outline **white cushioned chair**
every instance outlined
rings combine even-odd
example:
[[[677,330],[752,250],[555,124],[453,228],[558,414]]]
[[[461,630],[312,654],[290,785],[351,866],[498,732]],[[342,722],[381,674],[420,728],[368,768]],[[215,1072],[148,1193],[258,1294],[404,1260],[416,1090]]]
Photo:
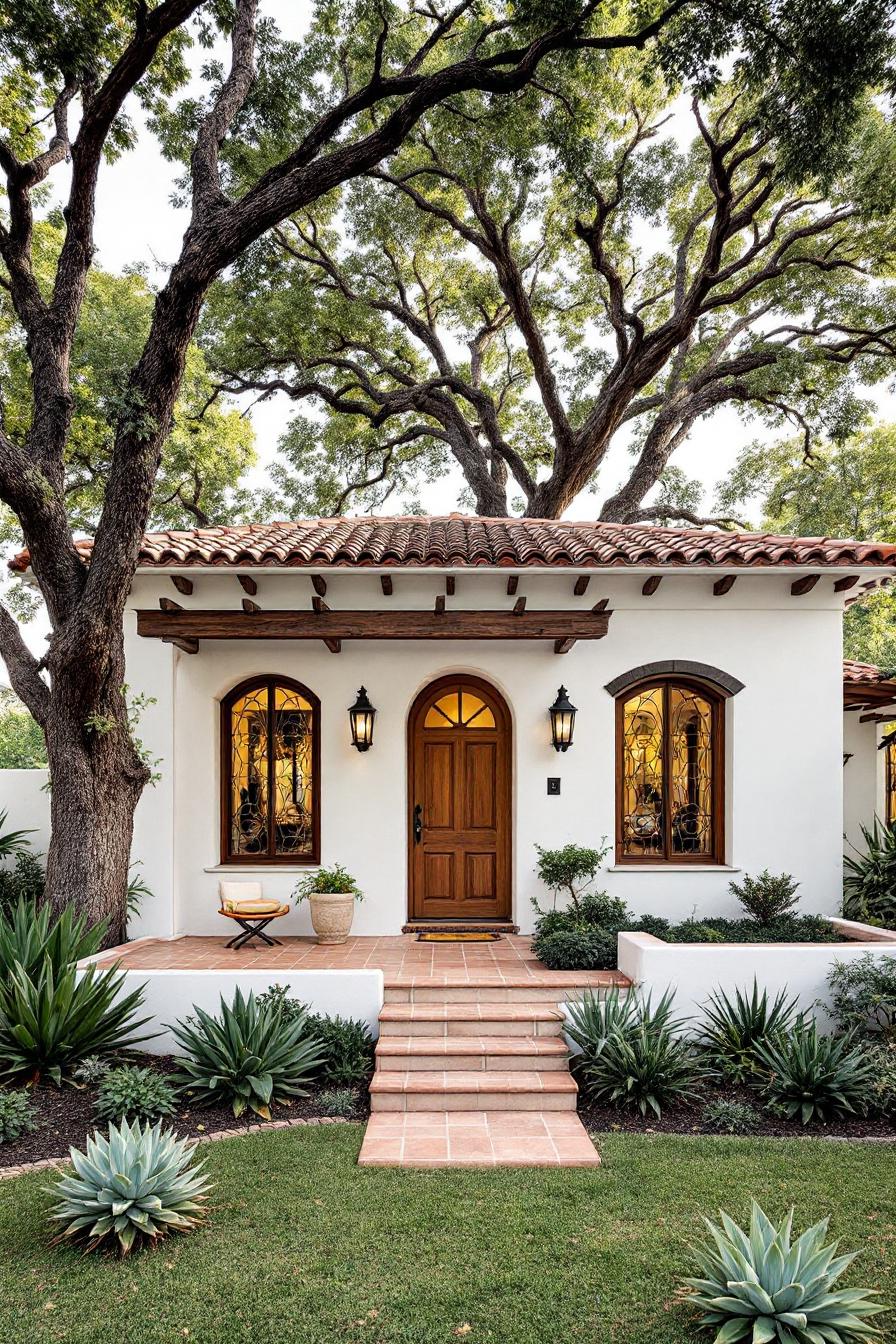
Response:
[[[280,945],[278,940],[272,938],[263,931],[271,921],[288,913],[291,907],[275,899],[264,898],[262,884],[256,881],[223,881],[219,882],[220,914],[237,922],[243,931],[230,940],[226,946],[235,950],[244,947],[256,937],[269,946]]]

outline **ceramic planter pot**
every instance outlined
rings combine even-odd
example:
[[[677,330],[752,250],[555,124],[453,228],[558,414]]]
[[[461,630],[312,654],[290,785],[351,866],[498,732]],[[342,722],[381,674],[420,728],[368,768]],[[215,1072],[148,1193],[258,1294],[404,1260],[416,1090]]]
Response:
[[[312,923],[319,944],[331,945],[344,943],[349,935],[353,918],[355,898],[352,893],[315,893],[310,895],[310,910]]]

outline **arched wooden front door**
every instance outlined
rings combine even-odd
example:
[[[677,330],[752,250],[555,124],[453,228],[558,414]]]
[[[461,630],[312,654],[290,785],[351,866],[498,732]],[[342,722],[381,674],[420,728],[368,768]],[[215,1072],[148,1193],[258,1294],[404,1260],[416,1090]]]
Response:
[[[439,679],[426,688],[416,700],[409,721],[409,828],[410,918],[415,919],[510,919],[511,907],[511,721],[505,702],[492,686],[473,676],[452,676]]]

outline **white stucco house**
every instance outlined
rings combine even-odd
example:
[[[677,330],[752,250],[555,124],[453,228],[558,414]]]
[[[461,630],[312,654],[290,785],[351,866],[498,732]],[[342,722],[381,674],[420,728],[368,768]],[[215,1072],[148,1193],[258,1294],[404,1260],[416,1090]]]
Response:
[[[222,934],[217,888],[221,878],[261,880],[265,894],[287,900],[298,879],[317,864],[345,864],[366,893],[354,919],[356,934],[396,934],[409,925],[475,922],[532,929],[532,897],[547,897],[534,874],[535,846],[610,843],[604,885],[639,911],[671,917],[734,912],[728,884],[738,872],[789,871],[799,880],[806,910],[836,912],[842,892],[844,754],[857,749],[843,734],[865,731],[878,759],[875,725],[844,709],[843,603],[896,575],[896,545],[579,522],[452,517],[338,518],[148,534],[126,611],[128,684],[152,699],[139,729],[161,775],[139,804],[133,852],[155,897],[145,902],[135,935]],[[297,904],[277,932],[310,933],[308,909]],[[27,575],[27,556],[12,563]]]
[[[875,818],[890,824],[896,823],[896,677],[873,665],[847,660],[844,664],[844,833],[847,846],[854,852],[863,849],[862,827],[872,828]]]

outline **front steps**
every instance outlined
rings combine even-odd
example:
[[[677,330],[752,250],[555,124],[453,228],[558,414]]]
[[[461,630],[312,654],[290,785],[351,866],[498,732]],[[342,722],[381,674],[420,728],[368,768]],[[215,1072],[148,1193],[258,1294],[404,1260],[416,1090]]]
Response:
[[[580,997],[586,985],[599,994],[621,978],[611,975],[558,976],[545,973],[493,980],[461,974],[387,982],[376,1051],[376,1068],[370,1087],[371,1115],[359,1158],[360,1165],[424,1166],[565,1165],[597,1166],[600,1159],[576,1112],[577,1086],[568,1069],[568,1050],[563,1035],[563,1002]]]

